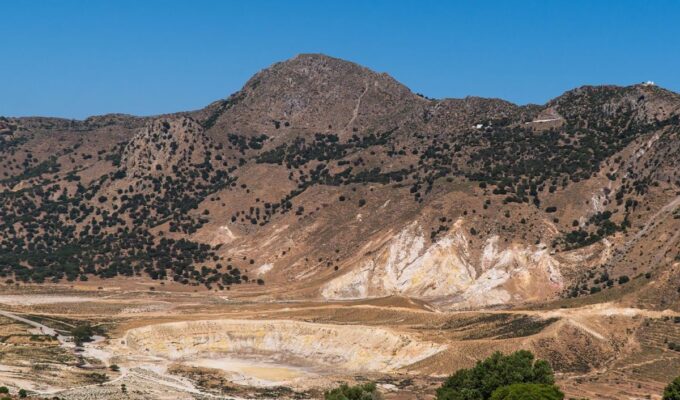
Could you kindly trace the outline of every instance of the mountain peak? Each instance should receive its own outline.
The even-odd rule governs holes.
[[[386,74],[380,74],[354,63],[320,54],[301,54],[291,59],[274,64],[254,75],[245,85],[242,90],[231,96],[228,104],[218,110],[213,131],[225,131],[250,135],[264,133],[270,136],[278,136],[281,130],[305,133],[316,133],[331,132],[343,134],[370,129],[388,129],[388,125],[410,113],[407,109],[427,101],[412,93],[409,89]]]

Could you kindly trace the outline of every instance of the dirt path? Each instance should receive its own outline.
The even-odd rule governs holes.
[[[32,320],[22,317],[10,312],[6,311],[0,310],[0,315],[13,320],[26,324],[35,328],[39,329],[42,334],[55,337],[59,340],[60,344],[66,341],[66,337],[60,334],[55,330],[42,324]]]
[[[206,398],[224,399],[224,396],[219,396],[199,390],[194,385],[187,381],[169,374],[142,368],[132,368],[120,367],[120,374],[121,375],[103,384],[108,386],[113,384],[124,383],[126,379],[133,378],[137,378],[147,382],[151,385],[158,385],[197,395]],[[43,334],[58,338],[60,346],[72,352],[76,347],[74,343],[70,341],[68,337],[60,334],[56,330],[38,322],[31,320],[8,311],[0,310],[0,316],[5,317],[30,326],[39,330]],[[89,343],[84,344],[84,348],[83,355],[96,359],[106,366],[110,366],[109,360],[113,354],[102,354],[107,352],[93,346],[104,342],[105,338],[96,336],[94,341]],[[53,395],[65,391],[71,392],[85,390],[102,386],[101,384],[91,384],[64,389],[36,392],[42,395]],[[229,399],[240,400],[246,400],[230,396]]]

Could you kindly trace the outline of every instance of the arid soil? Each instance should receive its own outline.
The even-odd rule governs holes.
[[[342,381],[376,380],[388,399],[431,398],[442,378],[459,368],[468,367],[496,350],[509,351],[525,347],[551,362],[558,373],[560,384],[569,395],[603,399],[631,399],[659,392],[674,370],[660,365],[680,365],[680,355],[666,348],[665,341],[680,339],[680,325],[675,322],[680,314],[669,310],[648,310],[625,306],[620,301],[588,305],[561,305],[546,309],[514,309],[471,311],[440,311],[433,305],[396,296],[367,301],[319,302],[289,302],[231,301],[211,294],[162,291],[132,292],[117,290],[87,292],[63,286],[37,287],[11,290],[2,299],[2,325],[0,353],[0,381],[9,386],[26,388],[37,394],[56,395],[66,399],[113,398],[319,398],[323,389]],[[84,345],[77,351],[68,338],[68,326],[86,323],[102,327],[106,337]],[[60,340],[52,339],[50,329],[56,329]],[[672,331],[678,336],[660,337]],[[33,324],[20,321],[27,317]]]

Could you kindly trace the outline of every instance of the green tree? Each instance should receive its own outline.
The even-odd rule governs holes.
[[[20,389],[18,392],[19,397],[22,398],[26,398],[27,396],[27,391],[24,389]]]
[[[442,386],[437,391],[437,400],[488,400],[496,389],[518,383],[527,383],[549,385],[554,385],[554,376],[551,366],[544,360],[535,360],[532,352],[521,350],[508,355],[497,352],[470,369],[461,369],[448,378]]]
[[[379,400],[383,398],[378,391],[376,385],[373,383],[367,383],[362,385],[350,386],[343,384],[336,388],[329,391],[325,392],[324,397],[325,400]]]
[[[663,400],[680,400],[680,376],[676,378],[665,388],[663,396]]]
[[[9,389],[8,388],[4,386],[0,386],[0,394],[7,394],[9,393]]]
[[[554,385],[538,384],[518,383],[507,386],[500,387],[493,392],[490,398],[492,400],[564,400],[564,394]]]
[[[81,346],[84,342],[88,342],[92,341],[92,336],[95,334],[91,326],[87,324],[79,325],[72,329],[71,333],[76,344]]]

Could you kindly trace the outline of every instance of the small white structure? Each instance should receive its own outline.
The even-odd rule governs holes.
[[[643,86],[655,86],[655,82],[651,81],[647,81],[643,83]]]

